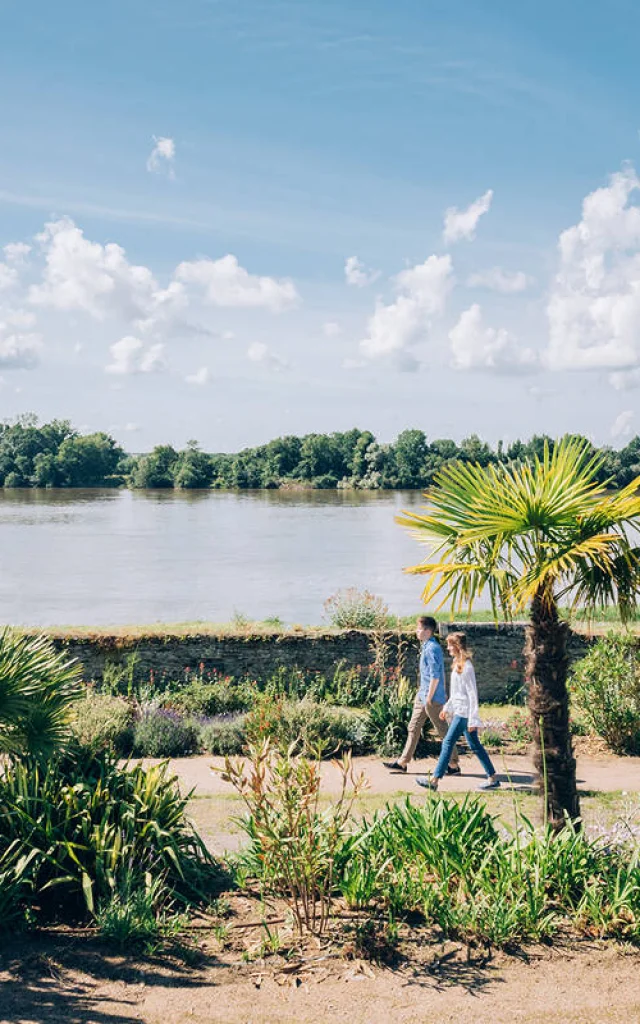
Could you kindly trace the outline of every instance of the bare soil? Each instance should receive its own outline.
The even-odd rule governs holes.
[[[192,967],[171,956],[139,958],[117,956],[88,933],[65,930],[5,941],[0,947],[0,1021],[4,1024],[257,1024],[318,1024],[347,1021],[351,1024],[396,1021],[406,1024],[433,1024],[450,1021],[460,1024],[540,1024],[598,1024],[640,1021],[639,952],[593,942],[530,950],[511,956],[422,941],[417,937],[390,968],[360,959],[348,959],[317,948],[286,961],[281,955],[244,963],[236,950],[222,950],[208,934],[199,944],[198,964]],[[247,948],[256,939],[245,932]]]

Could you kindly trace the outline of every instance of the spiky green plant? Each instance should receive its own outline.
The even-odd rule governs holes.
[[[46,758],[63,745],[70,735],[71,707],[81,695],[78,664],[57,651],[47,637],[26,635],[6,627],[0,633],[0,753],[15,755],[25,754]]]
[[[546,809],[548,820],[558,826],[567,815],[577,821],[579,806],[569,724],[567,635],[568,626],[558,618],[558,604],[561,600],[588,610],[614,603],[625,621],[636,607],[640,583],[640,550],[633,532],[640,527],[640,477],[619,492],[612,492],[598,479],[604,459],[585,440],[568,437],[552,448],[546,443],[542,457],[489,466],[455,463],[442,468],[428,494],[429,506],[424,513],[405,512],[396,519],[431,549],[426,561],[406,571],[428,576],[422,599],[428,604],[439,598],[441,607],[449,604],[452,614],[471,610],[476,599],[488,589],[494,615],[510,618],[527,608],[530,618],[526,646],[529,704],[535,723],[535,764],[540,775],[546,762]]]

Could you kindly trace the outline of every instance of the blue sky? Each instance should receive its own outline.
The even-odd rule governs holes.
[[[68,417],[85,429],[109,428],[132,450],[196,436],[207,448],[232,449],[283,433],[368,427],[385,440],[407,426],[421,426],[431,438],[480,433],[492,439],[577,430],[618,446],[636,431],[640,380],[640,185],[640,77],[637,66],[640,8],[628,0],[520,4],[464,0],[339,3],[194,0],[51,5],[5,5],[0,18],[0,80],[6,100],[0,115],[0,246],[9,246],[0,265],[0,404],[4,418],[25,411]]]

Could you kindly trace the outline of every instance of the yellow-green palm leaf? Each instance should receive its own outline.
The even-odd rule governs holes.
[[[546,445],[542,458],[484,468],[476,465],[453,464],[442,469],[428,495],[429,507],[422,513],[404,512],[397,520],[429,547],[428,559],[406,571],[428,576],[423,595],[426,604],[438,598],[441,606],[449,604],[453,612],[468,611],[483,590],[488,589],[495,614],[499,609],[508,616],[525,607],[537,593],[554,600],[562,598],[590,609],[616,600],[624,618],[635,608],[640,584],[640,550],[637,531],[640,527],[640,477],[620,492],[610,494],[597,477],[603,461],[583,439],[568,438],[550,450]]]

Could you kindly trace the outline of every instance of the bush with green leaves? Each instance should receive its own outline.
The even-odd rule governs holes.
[[[176,711],[184,715],[194,717],[209,717],[244,711],[248,710],[254,702],[258,684],[247,680],[237,681],[230,677],[207,680],[197,675],[169,697],[166,703]]]
[[[356,754],[364,753],[369,748],[366,716],[354,709],[338,707],[306,699],[300,700],[273,699],[265,695],[244,718],[244,729],[247,743],[255,745],[268,738],[282,751],[292,746],[299,752],[314,754],[320,750],[323,756],[332,756],[346,750]]]
[[[573,705],[580,717],[592,731],[603,738],[614,752],[626,754],[640,753],[640,643],[637,637],[629,634],[610,633],[594,644],[585,657],[574,666],[570,678],[570,687]]]
[[[7,899],[7,877],[16,895],[15,909],[31,907],[37,919],[93,915],[114,893],[144,889],[156,879],[161,879],[165,897],[182,901],[196,899],[212,889],[218,878],[215,862],[185,815],[189,794],[181,794],[177,780],[164,764],[145,769],[140,764],[130,770],[120,767],[114,755],[105,750],[97,754],[80,748],[62,758],[52,758],[46,765],[33,758],[16,759],[0,778],[0,875],[2,879],[0,902]]]
[[[0,630],[0,753],[15,755],[26,753],[47,758],[66,743],[71,737],[70,720],[73,707],[82,694],[79,678],[79,665],[55,649],[50,640],[44,636],[31,636],[10,628]]]
[[[122,756],[130,755],[133,746],[134,730],[134,716],[132,706],[122,698],[96,692],[88,688],[83,699],[78,701],[73,707],[72,724],[72,732],[81,745],[97,750],[108,749]]]
[[[246,731],[245,727],[246,715],[240,714],[221,715],[199,723],[199,732],[201,748],[210,754],[216,756],[230,756],[242,754],[246,744]]]
[[[133,755],[140,757],[166,758],[186,757],[198,751],[200,742],[198,726],[194,721],[182,718],[178,713],[164,708],[149,707],[144,710],[135,724],[133,736]]]
[[[144,886],[127,881],[121,889],[113,891],[107,899],[103,900],[96,914],[96,925],[102,938],[120,950],[141,949],[148,954],[156,952],[163,944],[179,935],[188,922],[185,914],[176,913],[174,901],[167,898],[163,877],[153,879],[146,877]]]
[[[389,678],[381,688],[368,710],[367,719],[369,742],[379,755],[384,756],[396,755],[403,747],[406,741],[407,729],[412,714],[415,697],[415,690],[404,676]],[[421,737],[420,745],[417,751],[418,756],[425,752],[424,741]]]
[[[549,827],[538,831],[521,816],[513,833],[501,835],[481,799],[469,795],[460,803],[453,799],[433,797],[420,807],[407,803],[388,807],[370,820],[361,821],[345,841],[338,858],[341,891],[351,906],[380,910],[394,917],[420,914],[428,925],[438,927],[443,936],[465,940],[474,939],[500,946],[549,938],[560,928],[569,925],[588,935],[640,942],[640,848],[610,851],[569,825],[558,832]]]
[[[356,588],[349,588],[338,591],[328,598],[324,604],[325,613],[332,626],[339,629],[384,629],[388,621],[389,611],[382,598],[372,594],[368,590],[361,591]]]

